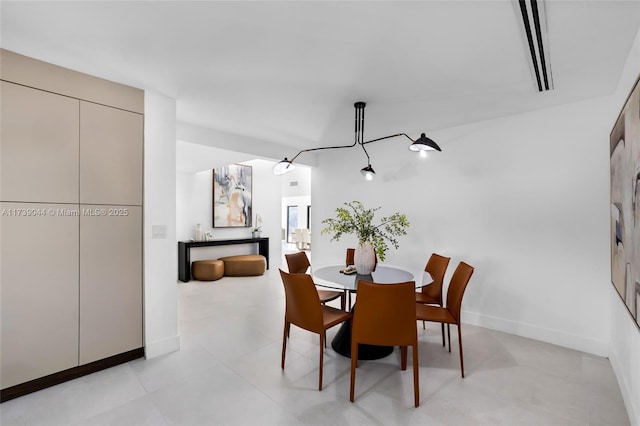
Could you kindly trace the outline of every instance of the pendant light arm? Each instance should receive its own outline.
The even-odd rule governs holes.
[[[370,167],[370,157],[364,145],[364,143],[360,143],[361,146],[367,158],[367,162]]]
[[[299,151],[289,162],[293,162],[299,155],[303,153],[315,151],[320,150],[335,149],[350,148],[355,147],[356,143],[355,141],[354,143],[350,145],[334,146],[321,147],[306,149]]]
[[[348,145],[334,146],[321,147],[306,149],[300,151],[289,161],[292,162],[301,154],[303,153],[321,150],[334,149],[351,148],[355,146],[359,143],[356,139],[352,144]],[[400,136],[404,136],[413,142],[416,142],[410,137],[404,133],[399,133],[397,134],[391,135],[367,141],[360,143],[363,148],[368,159],[369,159],[369,155],[364,147],[365,144],[396,137]]]
[[[404,136],[413,142],[415,142],[415,140],[414,140],[406,134],[404,133],[397,133],[399,134],[395,134],[379,138],[373,139],[368,141],[362,142],[363,145],[366,144],[383,140],[400,136]]]

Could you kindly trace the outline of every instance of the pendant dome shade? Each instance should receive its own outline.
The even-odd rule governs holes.
[[[273,168],[273,173],[276,175],[282,175],[292,171],[295,167],[292,162],[285,157],[282,161],[278,162]]]
[[[368,180],[372,180],[375,174],[375,171],[371,166],[370,164],[360,170],[361,174]]]
[[[422,133],[420,137],[409,146],[409,150],[416,152],[421,151],[434,150],[441,151],[441,148],[430,138],[426,137],[425,133]]]

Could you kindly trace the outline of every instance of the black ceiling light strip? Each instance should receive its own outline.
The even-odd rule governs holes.
[[[540,62],[542,70],[544,80],[544,84],[545,90],[549,90],[549,83],[546,66],[545,55],[542,38],[542,34],[541,30],[537,0],[531,0],[532,11],[534,20],[534,24],[538,46],[538,50],[540,57]]]
[[[539,91],[543,91],[538,65],[531,28],[529,22],[525,0],[519,0],[519,4],[527,38],[531,57]]]

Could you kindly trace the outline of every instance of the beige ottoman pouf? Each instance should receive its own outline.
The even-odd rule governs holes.
[[[221,260],[201,260],[192,262],[192,277],[197,280],[204,281],[214,281],[219,279],[224,276],[225,268],[225,263]]]
[[[264,275],[266,268],[266,260],[264,256],[260,255],[240,255],[236,256],[221,257],[219,260],[224,261],[224,276],[253,276]]]

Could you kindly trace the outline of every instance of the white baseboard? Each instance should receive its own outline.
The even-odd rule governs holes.
[[[591,339],[562,332],[557,330],[547,329],[535,326],[524,324],[509,320],[466,311],[462,311],[462,316],[463,322],[474,325],[533,339],[584,352],[599,356],[606,357],[609,355],[608,346],[608,342]]]
[[[148,359],[154,358],[165,354],[177,351],[180,349],[180,336],[173,336],[158,341],[152,342],[147,342],[145,345],[145,358]]]

